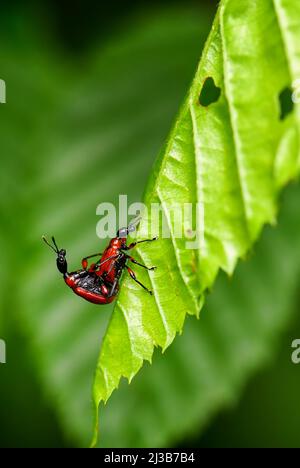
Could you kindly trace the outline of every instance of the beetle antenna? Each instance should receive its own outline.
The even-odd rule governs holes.
[[[46,243],[44,244],[48,245],[57,255],[59,251],[58,249],[55,240],[54,242],[54,246],[55,244],[56,249],[50,244],[45,236],[42,236],[42,240]],[[52,240],[54,240],[54,239],[53,237]]]
[[[52,241],[56,249],[57,253],[59,253],[59,249],[56,242],[54,237],[52,237]]]
[[[137,217],[131,221],[131,222],[128,227],[128,232],[133,232],[135,231],[137,226],[140,222],[142,218],[143,217],[139,216]]]

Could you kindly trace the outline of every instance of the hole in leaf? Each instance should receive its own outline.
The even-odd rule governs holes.
[[[212,104],[218,101],[220,97],[221,93],[221,88],[217,87],[212,77],[208,77],[205,81],[202,89],[200,94],[199,101],[202,106],[207,107]]]
[[[293,112],[294,107],[293,96],[293,92],[291,88],[287,87],[280,93],[279,97],[280,107],[280,120],[284,120],[289,114]]]

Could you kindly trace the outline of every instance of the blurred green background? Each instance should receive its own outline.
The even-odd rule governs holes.
[[[101,309],[88,305],[69,294],[56,272],[54,258],[40,241],[42,234],[55,235],[60,245],[67,248],[71,268],[77,268],[82,256],[100,250],[96,232],[96,207],[103,201],[116,202],[119,194],[128,194],[129,202],[140,200],[154,160],[166,137],[191,80],[216,10],[216,1],[141,1],[100,3],[92,0],[79,1],[17,1],[1,3],[0,28],[0,77],[7,83],[7,104],[0,106],[1,169],[0,174],[1,225],[0,238],[2,260],[1,283],[0,336],[7,344],[7,365],[0,365],[0,447],[75,447],[88,445],[92,430],[91,389],[98,351],[111,311],[110,307]],[[113,447],[161,446],[176,447],[298,446],[300,367],[291,363],[291,342],[300,336],[299,298],[300,272],[300,188],[295,183],[283,194],[278,227],[266,229],[262,239],[231,281],[221,275],[199,322],[189,318],[184,333],[163,356],[157,351],[152,368],[147,365],[129,388],[124,381],[101,414],[101,445]]]

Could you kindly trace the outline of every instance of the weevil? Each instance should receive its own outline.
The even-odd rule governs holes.
[[[150,271],[154,271],[156,267],[148,267],[134,259],[129,253],[138,244],[156,241],[157,237],[127,244],[128,235],[135,230],[135,225],[131,224],[127,228],[123,228],[118,231],[116,237],[112,239],[104,252],[94,254],[83,258],[82,263],[82,267],[80,270],[70,273],[68,271],[67,253],[65,249],[59,249],[54,236],[51,245],[43,235],[44,242],[54,251],[57,256],[56,261],[57,269],[63,276],[65,283],[72,289],[74,293],[86,300],[94,304],[108,304],[114,301],[118,294],[120,287],[120,280],[124,270],[127,270],[131,278],[138,284],[148,293],[152,295],[152,291],[150,290],[138,280],[135,273],[127,264],[130,262]],[[89,266],[89,260],[99,257],[99,260]]]

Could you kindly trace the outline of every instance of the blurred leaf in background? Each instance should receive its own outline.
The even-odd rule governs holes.
[[[13,20],[14,41],[9,41],[11,32],[2,31],[1,50],[3,77],[10,84],[8,105],[0,108],[1,167],[1,249],[6,270],[1,272],[2,290],[0,334],[8,343],[8,365],[0,368],[0,417],[8,432],[0,436],[0,445],[86,445],[90,440],[92,425],[91,386],[100,343],[111,313],[111,308],[97,308],[80,301],[67,290],[56,272],[54,258],[40,242],[41,234],[55,234],[60,245],[67,248],[71,268],[77,268],[83,255],[100,249],[95,232],[97,205],[103,201],[116,202],[119,193],[129,194],[129,202],[140,200],[153,160],[165,137],[195,69],[214,11],[185,8],[166,10],[162,8],[136,17],[111,41],[76,60],[51,43],[48,35],[37,34],[27,21]],[[221,407],[236,402],[248,378],[256,369],[272,359],[282,332],[288,325],[295,307],[298,286],[300,221],[298,211],[299,188],[287,191],[278,230],[268,228],[250,264],[241,265],[233,282],[221,276],[200,322],[189,319],[184,333],[163,357],[157,352],[152,367],[146,366],[131,387],[123,383],[102,413],[101,445],[114,447],[127,446],[175,446],[191,434],[198,434]]]

